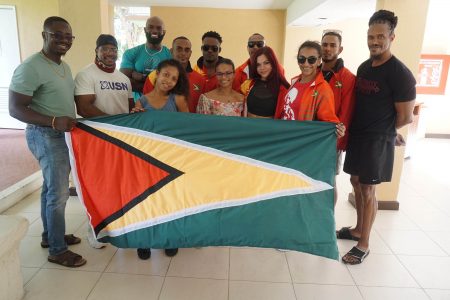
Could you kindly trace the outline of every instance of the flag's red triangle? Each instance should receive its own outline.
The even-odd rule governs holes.
[[[81,189],[83,200],[87,209],[90,213],[92,226],[98,231],[106,225],[121,216],[127,211],[169,182],[183,173],[178,171],[133,147],[119,140],[83,124],[71,132],[72,149],[76,160],[77,175]]]

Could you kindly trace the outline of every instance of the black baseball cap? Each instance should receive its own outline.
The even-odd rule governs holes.
[[[118,46],[117,41],[114,36],[107,34],[101,34],[97,39],[96,44],[96,48],[97,48],[104,45],[112,45],[116,47]]]

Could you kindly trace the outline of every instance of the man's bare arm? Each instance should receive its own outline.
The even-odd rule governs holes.
[[[94,105],[96,98],[95,94],[91,94],[89,95],[81,95],[75,96],[75,100],[77,108],[77,113],[81,116],[85,118],[95,117],[99,116],[108,115]]]
[[[129,112],[131,112],[131,110],[135,107],[135,103],[133,98],[129,98],[128,100],[129,108]]]
[[[33,110],[29,106],[32,101],[32,96],[29,96],[9,90],[9,112],[11,116],[21,121],[26,123],[31,124],[42,126],[52,127],[55,129],[62,131],[70,131],[76,125],[76,120],[72,118],[65,116],[57,117],[44,115]]]
[[[395,104],[395,108],[397,113],[396,118],[396,129],[398,129],[410,123],[412,123],[413,119],[413,111],[415,103],[415,99],[410,101],[402,102],[396,102]],[[406,144],[405,140],[401,134],[397,134],[395,144],[397,146],[402,146],[406,145]]]
[[[415,99],[405,102],[395,102],[396,116],[396,129],[398,129],[410,123],[412,123],[413,119],[413,111],[415,103]]]
[[[131,69],[121,68],[120,71],[127,76],[130,80],[132,86],[132,90],[135,92],[142,92],[146,77],[144,74],[134,71],[136,70]]]

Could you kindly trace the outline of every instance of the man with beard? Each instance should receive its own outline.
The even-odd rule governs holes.
[[[394,158],[394,145],[404,145],[404,141],[401,135],[397,134],[396,130],[412,122],[413,111],[416,93],[414,76],[408,68],[390,52],[390,48],[395,36],[394,31],[397,24],[397,18],[392,11],[380,10],[373,14],[369,21],[369,28],[367,36],[367,41],[370,54],[370,58],[359,66],[357,73],[355,111],[351,126],[344,167],[344,171],[351,175],[350,181],[354,189],[357,214],[356,228],[343,228],[337,232],[337,237],[359,241],[356,246],[341,258],[345,264],[361,264],[369,252],[369,236],[376,216],[378,205],[376,198],[376,185],[382,182],[387,182],[391,181]]]
[[[322,51],[322,64],[321,68],[324,79],[328,82],[333,91],[334,97],[336,115],[345,126],[345,128],[349,128],[354,106],[354,93],[355,77],[344,65],[342,58],[337,58],[343,49],[342,44],[342,38],[341,34],[335,31],[328,30],[323,35],[321,43]],[[338,139],[337,144],[336,176],[339,174],[342,163],[342,152],[345,151],[348,139],[348,132],[342,138]],[[337,187],[335,184],[335,195],[334,200],[335,206],[337,199]]]
[[[250,62],[250,58],[241,65],[235,70],[235,77],[233,85],[234,89],[239,91],[242,84],[245,80],[249,79]],[[258,33],[253,33],[249,38],[247,44],[247,50],[249,54],[249,57],[251,57],[254,52],[258,49],[263,47],[266,45],[264,36]]]
[[[117,51],[117,40],[111,35],[101,34],[96,41],[95,58],[94,63],[89,65],[79,72],[75,78],[75,100],[78,114],[85,118],[107,115],[113,115],[117,114],[128,113],[134,105],[130,79],[116,69]],[[88,223],[87,239],[91,247],[96,248],[103,248],[106,244],[99,242],[95,239],[93,231]]]
[[[216,64],[220,57],[219,54],[221,50],[222,36],[221,38],[220,34],[214,31],[207,31],[202,37],[202,44],[201,49],[203,55],[197,61],[197,63],[194,67],[194,71],[195,71],[204,77],[206,81],[205,86],[203,93],[209,92],[217,87],[217,78],[215,74],[215,68]]]
[[[172,58],[169,49],[161,44],[166,32],[163,21],[158,16],[153,16],[148,19],[144,29],[147,41],[146,43],[127,50],[123,54],[120,71],[130,78],[134,94],[134,99],[137,100],[142,96],[142,91],[144,83],[148,74],[156,68],[160,62]]]
[[[204,77],[198,73],[193,71],[189,60],[191,56],[192,52],[192,47],[191,43],[189,39],[183,36],[179,36],[174,39],[172,43],[172,47],[170,51],[174,59],[180,62],[180,63],[185,69],[188,76],[189,82],[189,86],[190,96],[188,100],[188,106],[190,112],[195,113],[199,97],[203,92],[205,81]],[[144,85],[143,92],[145,95],[153,90],[156,77],[156,71],[154,70],[147,78]]]
[[[41,247],[49,249],[48,261],[68,267],[79,267],[85,264],[86,260],[79,255],[69,250],[68,245],[78,244],[81,240],[73,235],[65,235],[65,209],[67,200],[69,196],[69,175],[70,169],[68,148],[65,142],[65,132],[72,130],[76,125],[73,93],[74,83],[70,67],[61,58],[71,48],[74,38],[71,27],[67,21],[62,18],[53,16],[45,19],[42,33],[43,43],[42,50],[25,60],[15,71],[9,89],[9,111],[11,116],[23,122],[27,123],[26,136],[29,149],[39,162],[44,180],[41,195],[41,216],[43,224]]]

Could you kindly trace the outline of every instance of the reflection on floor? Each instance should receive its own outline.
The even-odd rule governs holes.
[[[1,191],[27,177],[38,171],[40,169],[37,162],[29,150],[27,145],[24,130],[4,129],[0,129],[0,191]]]
[[[19,214],[28,218],[31,224],[29,231],[21,246],[22,268],[25,280],[26,299],[196,299],[331,299],[335,300],[344,299],[450,299],[450,171],[450,161],[447,157],[450,152],[450,140],[437,140],[428,139],[419,141],[413,157],[405,162],[399,197],[400,211],[379,211],[371,241],[371,253],[362,265],[347,266],[339,262],[295,252],[281,252],[271,249],[223,247],[213,247],[197,249],[181,249],[177,256],[168,259],[161,250],[154,250],[149,261],[140,261],[133,250],[118,249],[110,245],[100,250],[91,249],[85,240],[71,249],[87,258],[88,264],[76,270],[69,269],[46,263],[47,253],[39,244],[42,226],[39,215],[39,192],[34,193],[6,212],[8,214]],[[345,199],[351,188],[346,173],[338,176],[338,187],[341,195],[336,210],[337,227],[355,224],[355,211]],[[67,208],[67,231],[85,237],[86,221],[84,211],[76,197],[70,197]],[[355,244],[349,241],[339,241],[338,245],[341,256]]]

